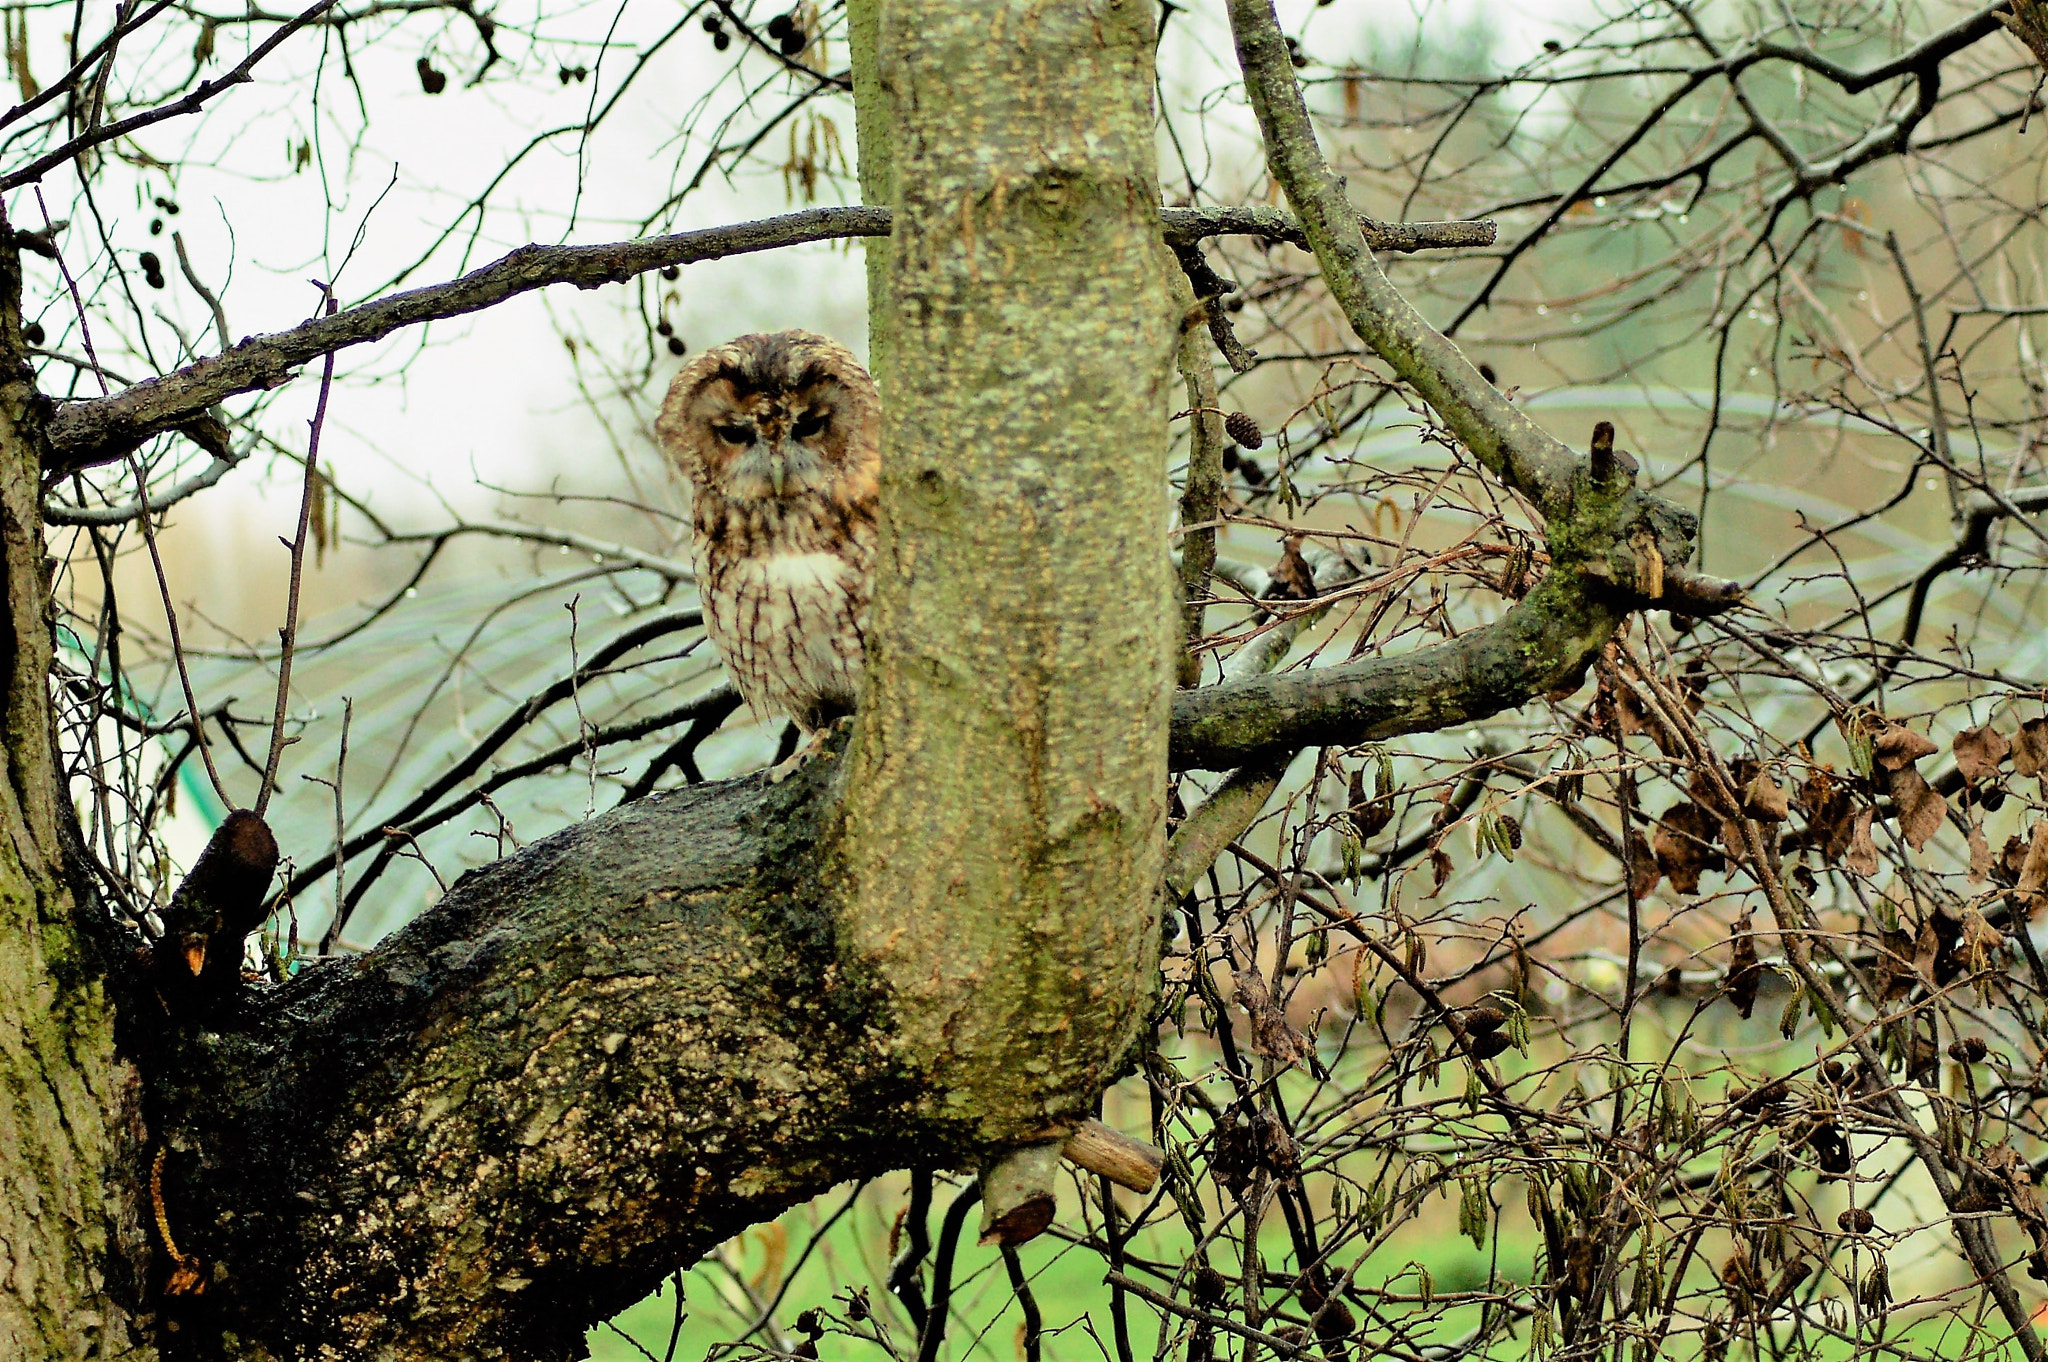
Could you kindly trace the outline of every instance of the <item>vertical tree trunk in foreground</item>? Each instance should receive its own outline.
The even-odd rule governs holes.
[[[46,689],[51,661],[38,479],[40,400],[19,347],[20,258],[10,244],[0,247],[0,560],[5,590],[5,649],[0,657],[0,930],[0,1190],[0,1360],[134,1356],[129,1315],[136,1287],[128,1272],[139,1224],[135,1167],[140,1151],[127,1126],[133,1114],[132,1070],[114,1053],[114,1013],[92,942],[82,928],[58,833],[60,812]]]
[[[895,225],[886,296],[874,301],[888,349],[881,536],[861,721],[848,760],[846,835],[836,860],[854,948],[894,990],[909,1052],[930,1058],[937,1098],[991,1144],[1046,1139],[1082,1114],[1128,1046],[1154,972],[1174,617],[1165,534],[1166,388],[1177,334],[1158,222],[1151,104],[1154,7],[1146,0],[1054,5],[931,0],[882,6],[874,50],[885,117]]]

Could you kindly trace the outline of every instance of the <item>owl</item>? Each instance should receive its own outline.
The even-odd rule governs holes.
[[[823,335],[793,330],[743,336],[703,352],[674,378],[655,426],[662,448],[692,485],[693,555],[707,630],[743,698],[758,717],[786,716],[811,735],[853,710],[859,694],[878,495],[880,408],[876,384],[846,349]]]

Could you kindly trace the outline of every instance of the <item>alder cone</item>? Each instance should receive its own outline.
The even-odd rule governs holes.
[[[1504,1032],[1495,1031],[1482,1034],[1468,1036],[1466,1043],[1474,1059],[1481,1060],[1492,1058],[1511,1048],[1512,1042]]]
[[[1501,1008],[1483,1004],[1466,1009],[1459,1017],[1466,1031],[1472,1035],[1485,1035],[1498,1031],[1507,1022],[1507,1014]]]

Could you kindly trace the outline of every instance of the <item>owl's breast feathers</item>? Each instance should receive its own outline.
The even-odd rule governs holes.
[[[708,635],[725,659],[738,690],[758,716],[788,715],[808,732],[853,709],[858,699],[875,528],[872,499],[849,501],[812,495],[781,501],[731,501],[702,488],[694,505],[694,546]]]

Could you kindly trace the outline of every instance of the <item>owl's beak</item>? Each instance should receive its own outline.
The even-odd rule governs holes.
[[[774,496],[779,500],[785,497],[788,485],[788,471],[786,455],[779,446],[771,448],[767,455],[769,479]]]

